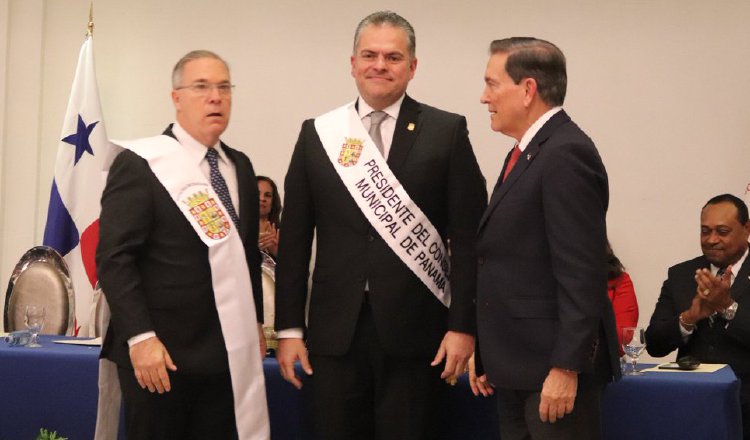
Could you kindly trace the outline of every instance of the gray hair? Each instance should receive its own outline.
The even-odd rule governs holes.
[[[408,50],[411,58],[415,58],[416,44],[415,32],[411,24],[406,19],[394,12],[390,11],[379,11],[371,14],[364,18],[358,25],[355,31],[353,50],[355,54],[363,29],[371,25],[379,26],[388,25],[402,29],[406,33],[408,40]]]
[[[524,78],[533,78],[537,83],[537,89],[541,98],[549,106],[559,106],[563,104],[565,98],[567,86],[566,61],[562,51],[555,45],[547,41],[531,37],[512,37],[493,41],[490,46],[490,54],[504,53],[509,55],[506,60],[505,70],[517,85]]]
[[[229,72],[229,65],[221,57],[212,51],[204,50],[194,50],[183,56],[175,65],[172,72],[172,85],[175,89],[181,86],[182,75],[185,65],[191,61],[199,59],[208,58],[214,59],[222,62]]]

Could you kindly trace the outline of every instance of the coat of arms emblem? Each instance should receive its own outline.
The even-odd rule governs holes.
[[[355,138],[345,138],[345,141],[342,145],[338,159],[338,163],[345,167],[353,166],[356,165],[361,155],[363,147],[363,140]]]
[[[210,197],[207,191],[198,191],[187,198],[187,203],[189,207],[189,211],[198,223],[205,234],[210,238],[216,240],[222,239],[228,235],[230,228],[230,224],[225,214],[219,207],[214,198]]]

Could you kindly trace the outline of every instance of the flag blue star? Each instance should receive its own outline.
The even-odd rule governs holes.
[[[94,128],[98,124],[99,120],[87,126],[83,120],[80,114],[78,116],[77,132],[62,139],[62,141],[75,146],[75,153],[74,166],[78,162],[85,152],[87,152],[93,156],[94,154],[89,141],[89,137]]]

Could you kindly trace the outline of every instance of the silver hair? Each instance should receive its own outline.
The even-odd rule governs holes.
[[[194,50],[183,56],[175,65],[172,72],[172,85],[175,89],[181,86],[182,75],[185,65],[191,61],[199,59],[208,58],[215,59],[223,63],[227,70],[229,72],[229,67],[226,61],[214,52],[206,50]]]

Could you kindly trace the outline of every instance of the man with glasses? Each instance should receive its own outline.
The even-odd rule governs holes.
[[[214,52],[193,51],[184,56],[174,67],[172,98],[176,111],[176,121],[160,136],[121,143],[126,149],[113,162],[102,198],[100,241],[96,256],[99,278],[113,314],[102,349],[102,356],[116,363],[126,411],[128,439],[214,438],[269,438],[268,421],[261,360],[265,351],[262,327],[261,259],[257,246],[259,216],[257,183],[249,157],[218,140],[228,125],[231,110],[232,86],[227,64]]]

